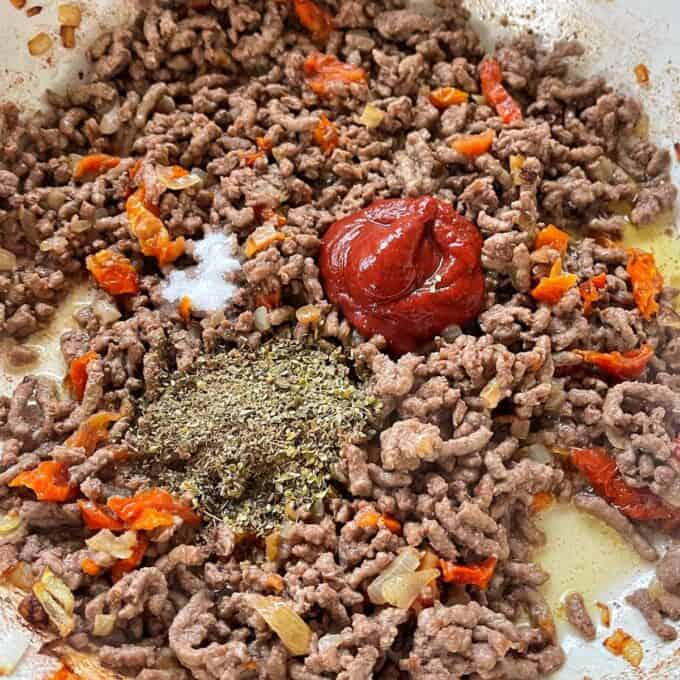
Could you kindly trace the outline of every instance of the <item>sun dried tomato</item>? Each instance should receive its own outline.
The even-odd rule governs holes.
[[[127,558],[118,560],[113,566],[111,572],[113,581],[117,583],[125,574],[130,572],[137,568],[141,563],[149,545],[149,539],[145,534],[139,533],[137,536],[137,542],[133,549],[132,555]]]
[[[174,240],[171,239],[168,231],[161,220],[153,211],[153,206],[146,204],[144,187],[140,186],[127,200],[126,205],[130,233],[137,238],[142,252],[146,256],[155,257],[160,265],[168,264],[174,261],[184,253],[185,247],[185,240],[181,236]]]
[[[258,150],[258,151],[247,152],[243,154],[243,159],[246,166],[252,167],[256,164],[258,160],[266,157],[263,151]]]
[[[294,0],[294,8],[299,21],[312,35],[316,41],[326,41],[334,29],[334,24],[333,19],[329,12],[319,6],[311,0]]]
[[[557,304],[566,292],[576,284],[578,279],[576,275],[562,273],[561,259],[557,259],[553,264],[549,276],[541,279],[536,287],[531,291],[531,295],[538,301],[553,305]]]
[[[464,135],[451,142],[451,147],[455,150],[464,155],[472,158],[488,152],[491,148],[496,135],[493,130],[489,129],[482,133],[473,135]]]
[[[362,528],[385,528],[394,534],[399,534],[401,531],[401,523],[394,518],[388,515],[369,510],[369,511],[362,513],[357,519],[357,525]]]
[[[361,83],[367,81],[367,74],[363,69],[343,62],[333,55],[327,55],[316,52],[309,55],[305,61],[303,67],[305,78],[309,86],[316,94],[323,96],[331,93],[331,87],[333,83]]]
[[[74,168],[73,176],[75,180],[84,180],[89,181],[95,179],[101,173],[107,170],[115,167],[120,163],[121,159],[117,157],[106,154],[93,154],[82,157],[76,164]]]
[[[621,380],[635,380],[642,374],[650,360],[654,355],[654,351],[650,345],[646,344],[637,349],[622,353],[617,351],[606,353],[592,351],[576,350],[575,352],[581,356],[585,362],[596,366],[608,375]]]
[[[482,589],[486,589],[494,573],[496,565],[498,560],[495,556],[491,556],[478,565],[468,566],[460,566],[445,560],[440,560],[440,565],[442,572],[442,580],[447,583],[453,583],[461,585],[474,585]]]
[[[174,522],[172,513],[166,510],[159,510],[149,507],[145,507],[139,514],[129,525],[129,528],[133,530],[139,530],[152,531],[158,528],[172,526]]]
[[[273,146],[273,142],[270,138],[263,136],[257,136],[256,139],[256,144],[258,149],[263,152],[267,153],[272,150]]]
[[[112,531],[123,531],[125,527],[124,523],[120,520],[112,515],[107,508],[99,505],[93,501],[87,500],[78,500],[78,503],[84,523],[89,529],[93,530],[108,529]]]
[[[69,366],[69,380],[72,388],[75,393],[78,400],[82,400],[84,394],[88,376],[87,369],[88,364],[92,361],[100,358],[98,353],[91,351],[72,360]]]
[[[50,676],[49,680],[81,680],[81,677],[73,673],[67,668],[63,666],[54,673],[54,674]]]
[[[255,307],[265,306],[269,312],[280,306],[281,298],[281,293],[280,289],[271,289],[273,290],[261,291],[255,295]]]
[[[84,448],[88,455],[92,454],[98,447],[103,442],[107,440],[109,435],[108,428],[109,424],[120,419],[121,415],[117,413],[103,411],[94,414],[81,423],[76,431],[64,442],[67,446]]]
[[[138,274],[129,259],[121,254],[108,249],[98,251],[95,255],[87,257],[86,266],[102,289],[112,295],[133,294],[139,291]]]
[[[504,123],[508,124],[523,119],[522,111],[519,105],[508,92],[502,84],[502,72],[501,67],[498,61],[494,59],[485,59],[480,66],[480,77],[482,89],[482,93],[490,105],[494,107],[496,111]]]
[[[569,239],[569,234],[561,230],[554,225],[550,224],[538,232],[534,246],[535,250],[544,247],[549,247],[560,252],[561,257],[565,255],[567,250]]]
[[[69,480],[68,468],[64,463],[52,460],[48,460],[39,464],[36,468],[19,473],[9,484],[10,488],[23,486],[33,490],[38,500],[42,501],[65,502],[73,499],[78,490],[71,486]]]
[[[645,319],[650,319],[658,310],[658,304],[656,300],[663,287],[663,278],[656,266],[654,255],[634,248],[628,250],[627,272],[632,284],[634,299],[638,308]]]
[[[588,316],[592,311],[592,307],[593,303],[600,299],[600,295],[599,290],[605,288],[607,281],[607,275],[604,272],[591,278],[579,286],[579,290],[583,304],[583,309],[584,315]]]
[[[159,511],[167,511],[179,517],[186,523],[190,525],[196,525],[200,523],[200,517],[190,508],[174,498],[169,492],[159,488],[153,488],[148,490],[139,492],[130,498],[118,497],[109,498],[107,505],[122,520],[127,523],[133,522],[141,515],[145,508],[149,508]]]
[[[466,103],[469,99],[469,94],[462,90],[451,87],[441,87],[432,91],[429,98],[431,103],[440,110],[443,110],[451,106]]]
[[[603,448],[593,448],[591,449],[573,449],[570,458],[572,463],[586,479],[596,493],[617,507],[620,511],[631,519],[640,520],[676,520],[680,518],[679,511],[665,507],[660,498],[646,488],[639,489],[628,486],[618,470],[615,459]]]
[[[317,125],[313,131],[313,138],[316,143],[326,154],[330,154],[338,145],[339,141],[339,136],[337,126],[324,115],[322,114]]]

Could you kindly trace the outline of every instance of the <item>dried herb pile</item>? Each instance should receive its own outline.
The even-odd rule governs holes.
[[[191,492],[205,516],[227,521],[234,527],[262,534],[281,523],[288,508],[308,505],[328,494],[333,466],[339,461],[341,443],[361,441],[372,436],[381,405],[350,379],[340,351],[329,353],[288,340],[276,340],[251,353],[236,350],[200,359],[194,373],[173,375],[159,396],[145,405],[134,436],[134,443],[142,455],[141,464],[150,479],[178,491]]]

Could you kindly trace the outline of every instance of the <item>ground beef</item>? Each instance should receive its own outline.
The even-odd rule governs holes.
[[[639,589],[626,596],[626,601],[637,609],[642,614],[650,628],[663,640],[671,641],[677,639],[677,632],[674,627],[664,622],[657,603],[652,598],[646,589]]]
[[[455,87],[479,95],[482,48],[460,1],[440,2],[434,15],[425,15],[400,0],[327,0],[335,26],[326,44],[312,39],[290,4],[270,0],[179,3],[147,2],[133,25],[104,34],[90,47],[91,73],[62,93],[49,92],[49,109],[33,117],[7,104],[0,105],[0,246],[18,257],[14,268],[0,272],[0,335],[22,340],[47,323],[90,255],[107,247],[127,256],[140,274],[138,295],[112,297],[102,291],[74,315],[79,327],[61,335],[65,364],[93,350],[82,398],[43,376],[27,376],[0,404],[0,511],[18,512],[23,525],[0,545],[0,572],[18,559],[31,563],[36,576],[47,566],[75,590],[77,630],[71,642],[97,654],[103,664],[140,680],[169,680],[265,677],[274,679],[463,678],[535,680],[563,663],[550,608],[538,589],[548,577],[531,558],[546,538],[533,521],[535,494],[559,495],[613,527],[648,561],[657,553],[633,522],[606,500],[583,491],[586,484],[558,459],[541,464],[528,455],[530,448],[606,447],[627,485],[651,490],[670,506],[680,508],[678,343],[671,288],[661,293],[659,314],[646,320],[635,307],[625,249],[603,241],[620,235],[626,220],[611,209],[630,202],[632,223],[648,224],[675,203],[668,152],[638,137],[642,107],[596,78],[573,75],[568,63],[584,51],[575,41],[557,42],[550,50],[526,34],[495,49],[506,88],[522,102],[523,120],[506,126],[491,105],[477,96],[440,111],[424,88]],[[158,482],[130,465],[137,456],[127,435],[143,400],[153,399],[175,372],[189,373],[200,354],[230,347],[255,348],[277,334],[344,353],[351,373],[382,405],[383,421],[372,441],[344,441],[339,451],[333,492],[310,508],[299,508],[267,544],[217,521],[206,533],[180,522],[141,535],[146,551],[138,568],[110,583],[111,558],[86,547],[89,531],[73,498],[64,503],[37,501],[33,491],[9,485],[17,475],[51,459],[64,467],[72,488],[100,504]],[[378,199],[429,194],[450,202],[480,228],[485,300],[476,324],[448,328],[417,352],[393,357],[382,337],[362,338],[326,298],[317,262],[324,232],[334,222]],[[184,318],[161,295],[165,276],[130,233],[125,200],[140,186],[172,238],[186,238],[186,254],[173,267],[192,265],[195,242],[211,232],[235,233],[243,264],[231,279],[238,289],[225,308]],[[498,561],[487,590],[437,582],[426,587],[411,611],[370,604],[365,590],[409,546],[460,565]],[[659,592],[637,591],[628,598],[663,638],[675,635],[660,614],[680,619],[678,551],[670,550],[658,565]],[[313,629],[309,655],[293,657],[245,597],[249,593],[280,597]],[[611,381],[581,359],[580,349],[626,352],[649,343],[656,355],[638,380]],[[537,302],[531,291],[561,255],[563,269],[582,283],[602,273],[606,282],[588,314],[576,285],[555,305]],[[312,91],[304,76],[304,60],[313,49],[328,52],[368,73],[367,83],[331,83],[327,97]],[[121,416],[92,451],[65,441],[102,410]],[[121,157],[119,164],[91,178],[73,179],[73,155],[105,153]],[[537,232],[550,223],[584,234],[564,252],[535,246]],[[194,169],[201,182],[185,191],[168,190],[158,179],[157,165]],[[491,129],[496,137],[489,151],[471,160],[451,147],[452,140]],[[568,619],[589,640],[595,631],[578,593],[567,598]],[[337,147],[325,153],[314,132],[324,116],[338,129]],[[36,359],[29,342],[10,346],[9,361],[19,369]],[[269,246],[246,258],[244,249],[263,230],[277,233]],[[112,615],[115,628],[103,639],[89,635],[98,615]],[[369,103],[383,114],[378,126],[365,126],[362,114]],[[105,566],[98,576],[82,572],[85,557]],[[310,324],[301,309],[311,306],[319,321]]]

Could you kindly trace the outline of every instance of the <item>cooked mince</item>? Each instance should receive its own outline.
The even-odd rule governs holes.
[[[88,75],[46,94],[46,110],[33,115],[10,104],[0,105],[0,334],[17,342],[10,358],[17,366],[33,360],[31,334],[49,324],[70,288],[87,276],[96,293],[60,338],[69,377],[63,386],[46,374],[27,374],[0,406],[0,575],[21,592],[21,614],[60,643],[65,659],[85,657],[136,680],[197,680],[539,679],[564,664],[564,653],[542,586],[550,576],[532,560],[546,540],[535,519],[547,504],[572,503],[622,534],[644,559],[658,563],[658,581],[627,598],[668,641],[680,612],[680,558],[677,547],[658,553],[649,530],[672,531],[680,517],[680,323],[672,290],[650,254],[625,248],[620,237],[667,214],[678,197],[669,175],[671,152],[648,141],[642,105],[596,76],[582,77],[572,63],[593,47],[522,34],[485,52],[459,0],[439,1],[424,14],[399,0],[149,0],[132,24],[90,39]],[[338,221],[361,227],[367,209],[375,217],[370,240],[358,233],[351,258],[341,248],[331,253],[338,270],[322,265]],[[594,633],[581,597],[570,599],[570,619],[587,638]],[[639,665],[643,649],[621,630],[623,658]],[[229,243],[229,263],[204,256],[213,242]],[[452,299],[470,305],[465,315],[435,307]]]

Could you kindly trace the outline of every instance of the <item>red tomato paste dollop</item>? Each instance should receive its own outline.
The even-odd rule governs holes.
[[[413,199],[383,199],[333,224],[323,237],[320,258],[321,272],[328,298],[340,307],[351,324],[364,336],[383,334],[394,353],[399,354],[415,350],[420,344],[431,339],[452,324],[463,325],[473,320],[481,309],[484,291],[484,279],[480,261],[482,240],[477,227],[456,212],[449,203],[430,197]]]

